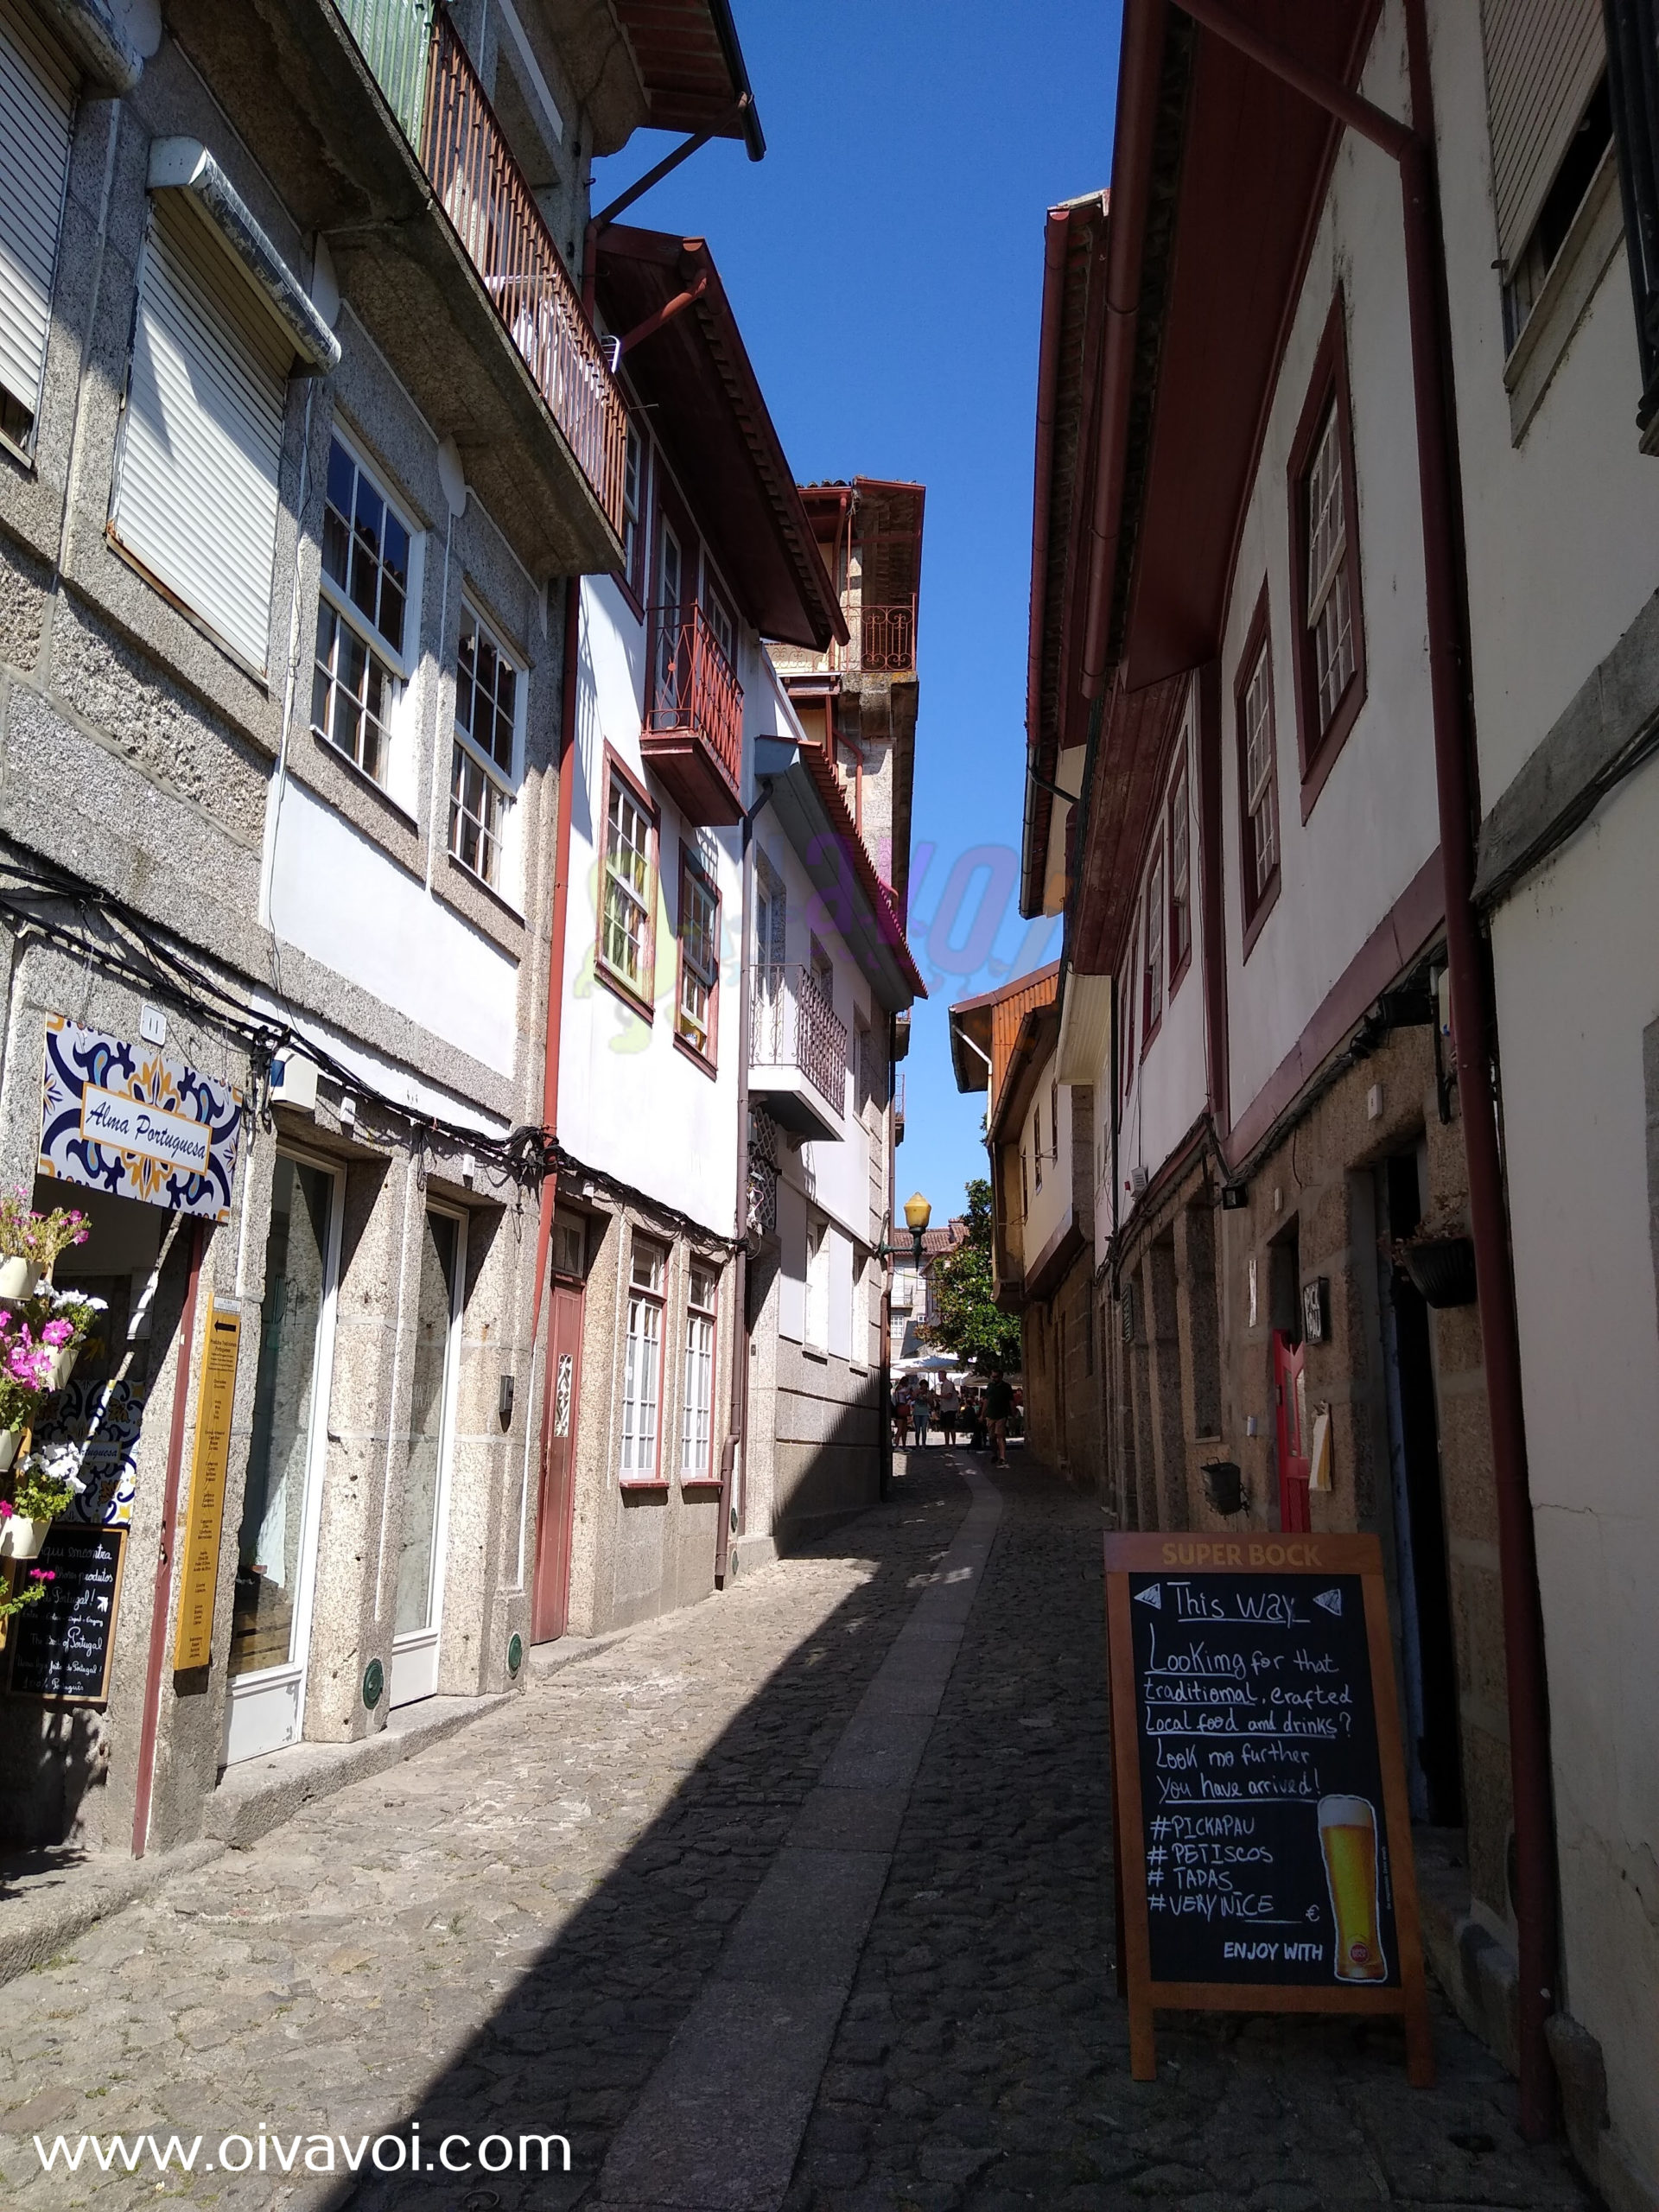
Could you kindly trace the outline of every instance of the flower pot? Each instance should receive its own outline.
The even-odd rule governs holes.
[[[51,1518],[33,1519],[14,1513],[0,1522],[0,1556],[31,1560],[40,1554],[52,1524]]]
[[[80,1346],[71,1344],[60,1351],[54,1358],[48,1389],[54,1393],[65,1388],[71,1377],[79,1356]]]
[[[1243,1510],[1245,1501],[1241,1467],[1236,1463],[1224,1460],[1201,1463],[1206,1499],[1212,1510],[1224,1516],[1230,1516]]]
[[[1452,1236],[1425,1241],[1400,1249],[1400,1262],[1413,1285],[1431,1307],[1442,1308],[1475,1304],[1478,1295],[1473,1242],[1467,1236]]]
[[[10,1470],[15,1463],[23,1432],[20,1427],[0,1433],[0,1473]]]
[[[6,1255],[0,1257],[0,1299],[22,1300],[32,1294],[37,1271],[34,1262],[23,1255]]]

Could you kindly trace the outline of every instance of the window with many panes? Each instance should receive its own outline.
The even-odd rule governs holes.
[[[720,901],[715,886],[696,860],[683,849],[681,861],[678,938],[679,982],[675,1033],[702,1058],[712,1065],[716,1056],[715,1028],[718,976]]]
[[[652,977],[655,823],[642,798],[613,764],[610,774],[603,859],[603,879],[599,950],[601,964],[636,997],[649,999]]]
[[[1122,1033],[1122,1079],[1126,1099],[1133,1083],[1135,1063],[1135,1007],[1138,993],[1134,987],[1137,974],[1135,960],[1135,948],[1132,938],[1125,977],[1117,990],[1117,1002]]]
[[[633,1240],[630,1262],[620,1471],[623,1481],[652,1481],[658,1478],[663,1361],[663,1318],[667,1255],[661,1247],[638,1237]]]
[[[1192,946],[1191,861],[1189,775],[1184,760],[1173,785],[1169,807],[1168,832],[1169,880],[1167,944],[1169,988],[1172,995],[1188,964]]]
[[[1155,853],[1146,882],[1142,978],[1143,1015],[1142,1023],[1142,1051],[1147,1047],[1160,1020],[1163,1008],[1164,896],[1164,858],[1161,844]]]
[[[331,441],[322,531],[321,574],[314,672],[313,727],[376,781],[385,785],[391,771],[391,729],[404,682],[411,543],[410,529],[351,448],[337,435]]]
[[[1363,701],[1365,670],[1357,550],[1358,524],[1344,334],[1344,303],[1338,291],[1327,320],[1291,453],[1289,477],[1292,536],[1294,673],[1304,819]]]
[[[626,427],[623,487],[623,517],[624,577],[632,590],[639,591],[641,586],[640,557],[644,540],[645,463],[645,439],[632,419]]]
[[[457,661],[448,850],[456,860],[493,887],[501,888],[503,834],[517,785],[520,715],[524,689],[521,671],[482,619],[463,602]]]
[[[708,1481],[715,1476],[712,1456],[717,1273],[711,1265],[694,1259],[690,1266],[686,1326],[680,1470],[682,1482]]]
[[[1240,806],[1243,906],[1247,933],[1264,912],[1277,890],[1279,853],[1276,741],[1267,594],[1264,589],[1250,628],[1236,683],[1236,702]]]

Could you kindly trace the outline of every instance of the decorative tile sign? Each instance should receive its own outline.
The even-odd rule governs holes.
[[[41,1174],[224,1224],[227,1222],[240,1132],[242,1094],[148,1046],[82,1027],[58,1014],[46,1022],[39,1171]]]
[[[48,1412],[35,1433],[37,1445],[72,1442],[81,1452],[79,1476],[86,1487],[60,1519],[66,1523],[113,1528],[129,1527],[137,1485],[137,1457],[145,1404],[145,1389],[126,1379],[105,1381],[73,1380],[50,1402]]]

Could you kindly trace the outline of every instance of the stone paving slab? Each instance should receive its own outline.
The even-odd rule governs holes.
[[[1378,2205],[1586,2212],[1593,2202],[1558,2152],[1519,2143],[1512,2082],[1443,2007],[1434,2018],[1440,2087],[1410,2090],[1397,2027],[1337,2020],[1162,2016],[1156,2082],[1129,2080],[1127,2020],[1115,1993],[1098,1511],[1036,1468],[999,1474],[995,1535],[944,1451],[910,1454],[891,1507],[546,1681],[474,1727],[156,1889],[7,1987],[0,2011],[0,2202],[42,2212],[185,2201],[245,2212],[1355,2212]],[[258,2172],[41,2174],[29,2136],[154,2130],[207,2138],[204,2159],[229,2133],[407,2138],[414,2123],[429,2153],[417,2174]],[[439,2174],[429,2152],[448,2133],[568,2137],[571,2171]]]

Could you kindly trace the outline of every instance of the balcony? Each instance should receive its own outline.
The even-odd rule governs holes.
[[[864,673],[910,673],[915,668],[916,606],[913,598],[907,603],[887,606],[866,605],[846,609],[850,634],[844,665]]]
[[[689,824],[715,826],[734,824],[742,818],[742,690],[701,607],[654,609],[651,617],[656,668],[641,738],[642,760],[668,792]]]
[[[428,0],[167,0],[168,26],[300,233],[321,235],[352,310],[439,439],[454,438],[469,484],[531,574],[604,573],[617,566],[625,423],[619,398],[579,299],[445,12]]]
[[[838,1140],[843,1134],[849,1036],[813,972],[801,966],[762,965],[751,974],[749,1084],[750,1098],[781,1126],[798,1136],[821,1141]]]

